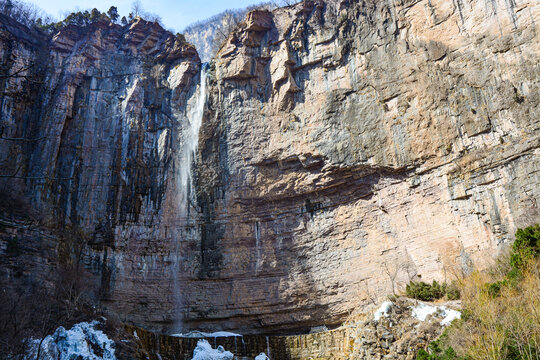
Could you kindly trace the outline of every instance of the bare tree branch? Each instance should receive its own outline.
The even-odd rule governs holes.
[[[0,78],[4,78],[19,77],[26,77],[29,75],[18,75],[30,69],[35,66],[35,64],[31,64],[31,65],[22,68],[16,71],[12,74],[8,74],[6,75],[0,74]]]

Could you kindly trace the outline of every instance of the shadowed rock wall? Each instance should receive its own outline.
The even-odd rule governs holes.
[[[178,199],[178,168],[192,165],[180,163],[178,152],[184,141],[184,135],[199,79],[200,61],[194,48],[154,23],[138,19],[127,28],[101,21],[87,27],[67,26],[50,40],[6,18],[2,18],[1,41],[3,67],[2,90],[2,119],[0,131],[0,161],[2,173],[3,216],[9,218],[25,203],[27,213],[35,213],[33,226],[55,230],[58,237],[58,248],[80,246],[82,250],[73,261],[83,262],[100,282],[98,290],[102,304],[130,321],[151,323],[173,318],[179,299],[175,296],[172,265],[178,265],[179,241],[185,236],[186,210]],[[46,258],[52,269],[68,253]],[[13,279],[13,271],[6,265],[4,281]],[[35,237],[35,244],[26,244],[29,249],[45,240]],[[40,270],[26,276],[40,279]],[[9,231],[18,231],[14,222]]]

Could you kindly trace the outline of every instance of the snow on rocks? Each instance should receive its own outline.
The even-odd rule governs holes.
[[[460,309],[460,301],[450,301],[433,304],[420,302],[409,298],[395,296],[392,300],[377,304],[369,313],[359,314],[356,322],[352,321],[348,327],[353,328],[350,338],[354,339],[350,356],[351,359],[372,359],[377,358],[382,359],[409,360],[415,358],[419,348],[426,348],[430,342],[440,336],[444,329],[451,321],[460,316],[460,312],[452,309]]]
[[[461,317],[461,312],[452,309],[448,309],[443,306],[442,308],[445,316],[441,323],[442,326],[446,326],[451,324],[453,320],[462,318]]]
[[[270,360],[270,358],[263,352],[256,356],[254,360]]]
[[[76,324],[68,331],[63,327],[57,328],[54,334],[48,336],[43,339],[32,339],[30,348],[24,360],[36,359],[39,350],[40,353],[39,360],[69,360],[73,359],[84,360],[115,360],[114,342],[103,332],[94,328],[99,322],[93,320],[91,323],[83,322]]]
[[[380,307],[374,314],[374,319],[375,321],[379,321],[382,316],[387,317],[389,312],[392,307],[393,303],[390,301],[386,301],[382,303]]]
[[[422,303],[419,303],[418,305],[412,308],[412,316],[421,321],[425,321],[428,315],[438,314],[444,319],[439,323],[443,326],[449,325],[452,321],[461,317],[461,313],[457,310],[449,309],[444,306],[433,306]]]
[[[420,303],[420,304],[412,308],[412,316],[421,321],[425,321],[428,315],[431,315],[437,312],[437,307],[432,306],[424,304],[425,303]]]
[[[193,356],[192,360],[232,360],[234,357],[233,353],[225,350],[221,345],[216,348],[218,349],[213,349],[211,345],[209,344],[207,340],[199,340],[195,349],[194,348]]]

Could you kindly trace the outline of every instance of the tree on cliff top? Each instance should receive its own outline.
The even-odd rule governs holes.
[[[0,0],[0,11],[3,15],[8,16],[24,25],[29,27],[33,27],[39,20],[43,23],[44,22],[52,22],[52,19],[47,15],[40,9],[35,6],[35,5],[16,0]]]
[[[117,7],[113,6],[111,6],[108,11],[107,14],[112,22],[114,23],[118,20],[119,16],[118,12]]]
[[[140,1],[141,0],[137,0],[133,2],[131,6],[133,17],[137,17],[142,15],[142,5]]]

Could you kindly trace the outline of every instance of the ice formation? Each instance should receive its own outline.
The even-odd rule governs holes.
[[[444,318],[441,322],[441,325],[445,326],[450,325],[453,320],[462,318],[461,317],[461,312],[452,309],[448,309],[444,307],[441,307],[444,312]]]
[[[384,301],[386,302],[383,302],[379,309],[374,313],[374,319],[375,321],[379,321],[382,316],[388,317],[388,313],[390,310],[393,304],[393,303],[389,301]]]
[[[105,333],[94,328],[98,323],[98,321],[84,322],[76,324],[68,331],[63,327],[57,328],[54,334],[46,336],[43,340],[39,339],[32,339],[29,351],[27,353],[24,360],[35,360],[39,351],[39,360],[69,360],[73,359],[84,360],[116,360],[114,346],[114,341],[108,338]]]
[[[218,349],[213,349],[211,345],[209,344],[207,340],[199,340],[195,349],[194,348],[193,356],[192,360],[232,360],[234,357],[233,353],[225,350],[221,345],[216,348]]]
[[[439,313],[444,319],[439,323],[443,326],[449,325],[452,321],[461,317],[461,313],[457,310],[449,309],[444,306],[433,306],[421,303],[412,309],[412,315],[417,319],[424,322],[428,315]]]
[[[210,333],[203,332],[197,331],[190,331],[192,332],[184,333],[172,334],[171,336],[177,337],[190,338],[206,338],[227,337],[242,337],[242,335],[235,333],[225,331],[221,331]]]

